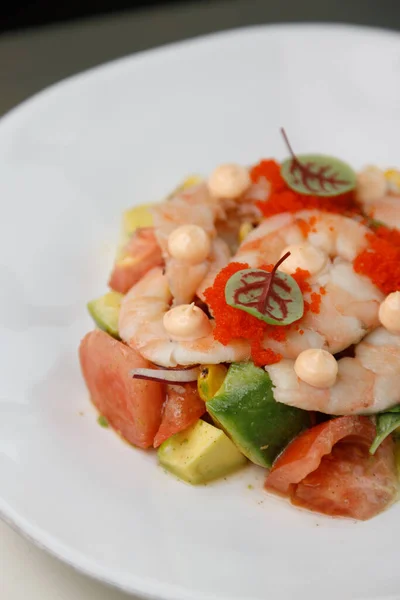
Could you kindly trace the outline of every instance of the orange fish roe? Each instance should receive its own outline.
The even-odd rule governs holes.
[[[400,248],[400,231],[396,229],[391,229],[387,227],[382,225],[375,229],[375,233],[380,239],[384,239],[392,245]]]
[[[309,292],[311,292],[311,287],[308,281],[308,279],[310,276],[310,271],[298,268],[297,268],[295,272],[295,273],[292,274],[293,279],[294,278],[303,294]]]
[[[368,233],[367,237],[369,244],[368,248],[362,251],[355,259],[353,265],[354,270],[358,273],[366,276],[385,294],[400,290],[400,233],[391,230],[385,227],[379,227],[375,233]]]
[[[214,337],[223,344],[226,345],[232,340],[242,338],[250,340],[252,357],[255,364],[259,365],[272,364],[281,360],[281,356],[271,350],[265,350],[261,347],[264,336],[268,331],[268,336],[281,339],[282,332],[277,330],[283,329],[282,327],[270,325],[243,311],[230,306],[226,303],[225,296],[225,286],[232,275],[241,270],[249,268],[248,263],[230,263],[218,273],[212,287],[208,288],[204,293],[206,301],[210,308],[214,316],[216,324],[214,331]]]
[[[219,272],[212,286],[205,291],[205,298],[214,316],[216,325],[214,331],[214,337],[224,345],[235,339],[244,338],[250,341],[252,358],[255,364],[260,366],[275,363],[281,360],[282,356],[270,349],[263,349],[263,341],[265,337],[281,342],[285,341],[287,332],[293,326],[289,325],[285,326],[270,325],[248,313],[228,305],[225,299],[225,288],[230,277],[240,270],[249,268],[248,263],[231,263]],[[293,276],[303,293],[310,292],[312,288],[306,279],[311,276],[308,271],[297,269]],[[305,302],[305,312],[309,309],[319,313],[318,297],[320,304],[321,298],[314,292],[311,296],[311,303]],[[265,265],[258,267],[267,271],[272,271],[273,265]]]
[[[286,184],[281,175],[280,170],[280,165],[274,160],[261,160],[258,164],[253,167],[250,172],[250,176],[253,182],[257,183],[264,179],[268,181],[270,185],[273,192],[282,190],[286,188]]]
[[[308,235],[311,231],[312,229],[310,221],[307,221],[303,219],[297,219],[297,224],[304,237],[308,237]]]
[[[320,313],[321,297],[321,295],[317,293],[313,292],[312,294],[311,292],[311,300],[309,308],[312,313],[318,314]]]
[[[259,164],[253,167],[250,174],[253,181],[256,182],[263,178],[269,181],[271,186],[271,192],[267,201],[258,201],[257,204],[265,217],[270,217],[283,212],[295,212],[306,209],[316,209],[328,212],[346,214],[361,214],[361,210],[355,199],[355,195],[353,191],[333,197],[322,197],[311,195],[302,195],[289,188],[280,173],[280,164],[273,160],[262,160]]]

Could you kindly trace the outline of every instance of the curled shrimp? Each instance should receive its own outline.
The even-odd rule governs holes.
[[[122,301],[119,319],[119,332],[122,340],[135,349],[144,357],[155,364],[165,367],[174,367],[178,365],[214,364],[247,360],[250,355],[249,344],[243,340],[234,341],[225,347],[215,340],[212,331],[207,336],[189,341],[173,340],[164,327],[163,320],[165,314],[169,309],[172,298],[168,280],[162,269],[158,267],[151,270],[131,289]]]
[[[333,415],[374,414],[390,408],[400,403],[400,336],[392,334],[385,329],[381,327],[368,335],[355,347],[355,356],[342,358],[338,362],[338,375],[335,383],[332,387],[324,389],[312,387],[298,378],[294,369],[294,361],[289,359],[283,360],[279,363],[265,367],[271,378],[274,388],[274,397],[279,402],[311,411],[317,411]]]
[[[253,221],[258,210],[251,200],[242,201],[212,197],[208,189],[207,184],[203,182],[179,192],[171,198],[153,207],[154,224],[156,237],[165,259],[166,274],[175,305],[191,302],[199,289],[201,294],[207,286],[201,283],[207,281],[228,263],[232,250],[237,248],[240,225],[252,216]],[[169,236],[179,227],[187,224],[200,226],[209,237],[211,244],[210,255],[200,263],[190,265],[171,256],[169,252],[168,243]]]
[[[286,358],[296,358],[300,352],[308,348],[321,348],[336,353],[359,341],[370,331],[379,326],[378,310],[383,295],[368,278],[358,274],[353,269],[353,260],[361,250],[367,247],[366,235],[369,231],[364,225],[344,216],[313,210],[307,210],[296,213],[282,213],[265,220],[246,237],[232,261],[247,263],[254,268],[277,262],[286,248],[292,244],[308,243],[326,254],[326,263],[320,271],[312,275],[309,280],[311,291],[304,294],[305,300],[311,302],[313,293],[320,296],[319,312],[308,311],[298,325],[298,329],[289,330],[284,342],[267,339],[264,344]]]
[[[365,214],[377,221],[391,228],[400,229],[400,173],[395,171],[389,171],[386,175],[381,169],[371,166],[366,168],[357,175],[357,199],[362,206]]]

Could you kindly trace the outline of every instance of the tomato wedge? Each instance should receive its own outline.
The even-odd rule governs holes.
[[[197,390],[197,384],[176,385],[167,385],[167,399],[165,403],[160,427],[154,439],[154,448],[158,447],[161,443],[173,435],[187,428],[196,422],[206,411],[205,403],[200,397]]]
[[[127,293],[133,285],[139,281],[151,268],[163,265],[163,260],[161,250],[156,239],[153,227],[137,229],[124,249],[124,257],[115,264],[109,280],[109,284],[110,288],[123,294]]]
[[[163,385],[157,382],[145,381],[131,378],[129,374],[130,369],[146,367],[151,365],[133,349],[118,341],[102,331],[97,330],[89,333],[85,336],[81,343],[79,352],[82,371],[93,402],[102,415],[106,417],[112,427],[130,443],[141,448],[146,448],[152,446],[154,437],[158,430],[161,422],[162,409],[165,398],[165,390]]]
[[[292,504],[333,516],[344,516],[362,520],[366,520],[380,513],[396,499],[398,488],[397,474],[394,456],[394,443],[389,437],[380,446],[374,456],[370,456],[369,449],[375,436],[375,427],[369,418],[360,416],[343,416],[320,424],[302,433],[290,443],[283,453],[278,457],[266,479],[265,486],[267,490],[290,498]]]

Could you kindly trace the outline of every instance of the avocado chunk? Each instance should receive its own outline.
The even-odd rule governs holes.
[[[90,301],[87,305],[88,310],[93,319],[98,327],[109,334],[116,339],[120,339],[118,328],[118,324],[120,308],[123,295],[115,291],[111,291],[97,299]]]
[[[276,402],[273,393],[273,386],[269,375],[262,369],[250,363],[234,363],[230,367],[222,385],[213,398],[206,403],[207,409],[214,421],[222,427],[244,455],[257,465],[269,468],[276,457],[294,437],[304,429],[310,426],[310,417],[308,412]]]
[[[225,476],[236,470],[247,462],[245,458],[223,431],[199,419],[198,422],[182,432],[176,434],[161,444],[157,454],[161,465],[181,479],[192,484],[204,484],[215,479]]]

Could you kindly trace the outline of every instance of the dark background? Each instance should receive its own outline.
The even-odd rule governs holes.
[[[61,22],[96,15],[100,15],[123,10],[128,10],[136,8],[143,8],[158,5],[178,3],[179,0],[82,0],[80,1],[74,0],[5,0],[3,8],[0,11],[0,31],[14,30],[16,29],[41,25],[56,22]],[[213,0],[201,0],[205,3]],[[186,0],[180,0],[182,3]]]
[[[250,0],[243,0],[240,4],[235,0],[226,0],[227,19],[231,19],[228,14],[234,9],[237,23],[281,21],[336,21],[400,29],[400,0],[261,0],[257,2]],[[0,32],[11,31],[18,29],[56,23],[66,22],[84,17],[91,17],[138,9],[142,11],[149,8],[170,6],[172,10],[179,5],[191,4],[206,5],[221,4],[219,0],[152,0],[3,0],[3,6],[0,10]],[[208,28],[212,29],[212,19]]]
[[[0,116],[37,92],[65,78],[114,59],[165,44],[210,33],[244,26],[286,22],[335,22],[379,27],[400,30],[400,0],[79,0],[3,0],[0,9]]]

